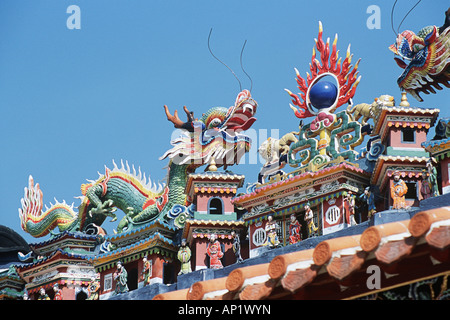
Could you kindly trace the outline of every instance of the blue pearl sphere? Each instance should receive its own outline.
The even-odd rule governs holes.
[[[320,109],[328,108],[333,105],[337,98],[337,87],[332,83],[328,81],[319,81],[311,87],[309,94],[309,98],[311,103],[315,108]]]

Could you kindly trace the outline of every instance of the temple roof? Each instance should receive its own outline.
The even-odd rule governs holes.
[[[193,283],[188,290],[182,289],[156,295],[153,299],[178,299],[197,300],[210,299],[229,300],[296,299],[317,299],[326,294],[327,299],[345,299],[361,297],[378,292],[368,288],[366,282],[369,275],[366,271],[369,267],[381,269],[382,287],[377,290],[380,291],[419,279],[427,279],[448,273],[450,258],[450,206],[417,212],[412,218],[368,227],[360,234],[331,238],[322,241],[310,248],[277,255],[270,259],[264,259],[259,263],[235,268],[227,274],[220,277]]]

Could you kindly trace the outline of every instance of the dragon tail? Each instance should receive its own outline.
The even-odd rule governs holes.
[[[33,178],[30,174],[28,188],[24,187],[24,196],[21,200],[22,208],[19,208],[19,214],[22,229],[34,237],[42,237],[48,234],[52,230],[58,227],[61,232],[68,229],[78,219],[77,214],[73,209],[73,205],[69,206],[65,202],[61,203],[57,202],[43,212],[43,194],[38,183],[35,186]]]

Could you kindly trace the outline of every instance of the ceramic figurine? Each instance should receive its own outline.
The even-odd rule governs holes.
[[[237,264],[238,263],[243,262],[243,258],[241,256],[241,251],[240,253],[241,248],[240,243],[240,238],[238,234],[237,234],[235,230],[233,230],[232,229],[231,234],[233,238],[233,251],[235,254]]]
[[[355,199],[353,194],[352,191],[348,191],[346,196],[344,198],[344,207],[346,223],[351,226],[357,225],[354,215],[355,215]]]
[[[440,195],[438,187],[437,175],[437,171],[435,167],[433,165],[431,160],[430,158],[427,162],[428,176],[428,180],[431,190],[432,197],[433,196],[438,196]]]
[[[151,263],[148,261],[147,256],[144,256],[143,259],[143,266],[142,275],[144,283],[144,286],[150,284],[151,270]]]
[[[394,179],[393,183],[391,187],[391,196],[393,200],[393,209],[405,209],[407,208],[405,198],[405,196],[408,190],[408,188],[405,182],[400,178],[400,174],[398,170],[397,169],[394,173]]]
[[[314,215],[309,203],[309,201],[305,206],[305,214],[304,219],[307,223],[308,231],[308,237],[311,237],[318,229],[319,228],[315,226],[313,219]]]
[[[217,235],[213,234],[212,234],[210,238],[210,241],[207,247],[207,254],[210,258],[210,268],[213,269],[219,269],[223,268],[223,266],[221,260],[220,260],[224,255],[223,251],[222,251],[220,243],[217,239]]]
[[[187,245],[187,243],[186,239],[182,239],[180,248],[179,249],[177,255],[178,260],[181,262],[181,269],[178,275],[185,274],[186,274],[192,271],[191,266],[190,260],[192,255],[190,249]]]
[[[88,286],[88,296],[87,300],[98,300],[99,296],[100,283],[99,282],[95,276],[93,276],[92,275],[91,280]]]
[[[290,244],[294,244],[300,241],[301,241],[301,235],[300,231],[301,229],[301,225],[294,214],[291,214],[290,218],[289,233],[289,242]]]
[[[117,266],[117,270],[114,274],[114,279],[116,282],[115,294],[120,294],[125,293],[129,291],[129,289],[127,285],[127,272],[123,265],[121,261],[118,261]]]
[[[422,172],[422,180],[420,190],[421,195],[423,200],[430,198],[432,196],[432,192],[431,189],[432,189],[431,185],[429,181],[429,174],[428,170],[424,169]]]
[[[53,289],[55,293],[53,301],[54,300],[63,300],[63,296],[62,291],[63,290],[59,289],[59,286],[56,282],[53,286]]]
[[[273,216],[269,214],[268,219],[265,227],[266,235],[266,240],[264,244],[262,245],[267,246],[268,246],[272,248],[277,247],[280,245],[277,234],[278,224],[273,220]]]
[[[50,300],[50,298],[46,293],[44,288],[42,286],[39,290],[39,295],[38,300]]]
[[[364,202],[365,200],[368,207],[368,218],[370,219],[374,214],[376,212],[375,201],[374,193],[370,190],[370,186],[369,186],[365,188],[364,193],[360,195],[360,197]]]

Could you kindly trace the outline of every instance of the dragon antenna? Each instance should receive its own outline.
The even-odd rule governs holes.
[[[398,32],[395,31],[393,23],[393,17],[394,9],[398,0],[395,0],[395,1],[392,7],[391,12],[391,27],[396,37],[397,37],[398,33]]]
[[[239,83],[240,91],[242,91],[242,87],[241,83],[239,79],[230,67],[229,67],[222,61],[215,56],[212,51],[210,47],[210,39],[212,31],[212,28],[211,28],[209,33],[208,40],[208,48],[212,56],[226,67],[227,67],[234,76],[238,82]]]
[[[245,41],[242,48],[241,52],[240,59],[241,68],[242,70],[249,79],[251,83],[250,88],[250,93],[252,90],[253,82],[251,78],[248,74],[244,69],[242,61],[243,53],[245,46],[247,42],[247,40],[245,40]]]
[[[420,1],[417,1],[415,5],[409,10],[400,23],[398,27],[397,34],[402,24],[406,18],[410,13],[422,0],[418,0]]]

